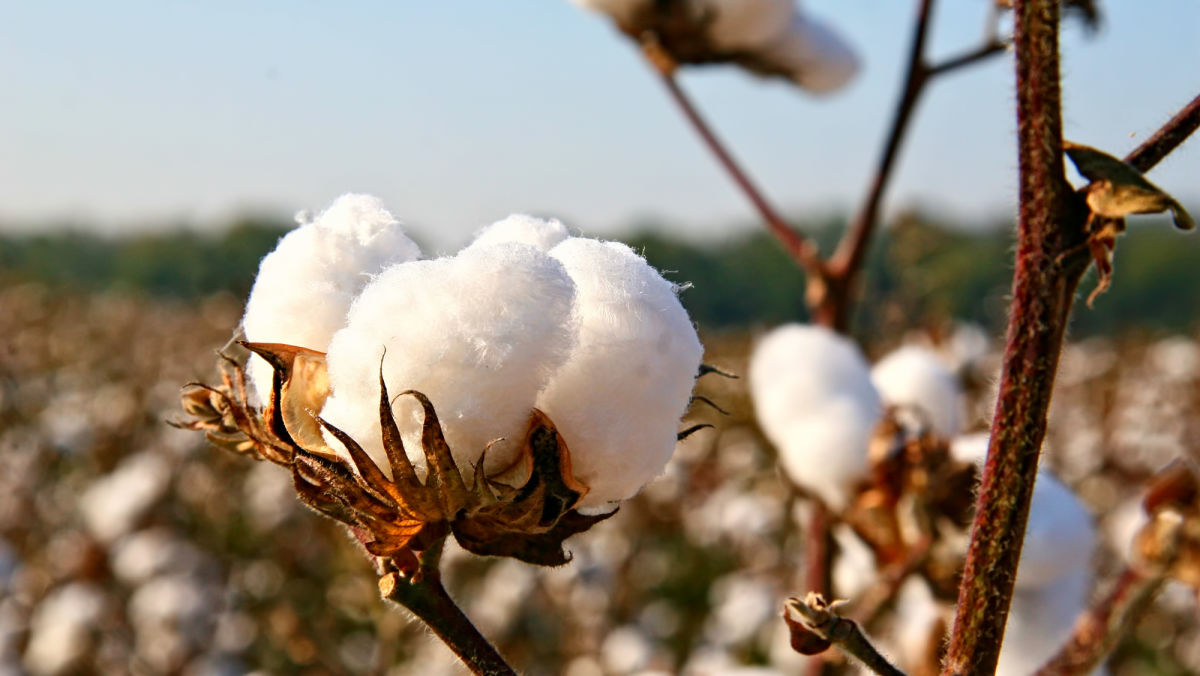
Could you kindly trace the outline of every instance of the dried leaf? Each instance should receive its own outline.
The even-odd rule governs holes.
[[[274,370],[271,395],[265,415],[272,432],[282,439],[315,451],[329,452],[313,412],[321,410],[330,392],[330,388],[324,353],[298,346],[274,343],[250,343],[241,340],[241,344],[270,363]]]
[[[1181,458],[1173,461],[1157,473],[1150,482],[1143,503],[1146,512],[1151,515],[1168,508],[1175,509],[1184,514],[1200,512],[1200,473],[1192,463]]]
[[[1087,202],[1092,212],[1101,217],[1119,219],[1131,214],[1144,214],[1171,211],[1176,227],[1187,231],[1195,228],[1195,222],[1185,209],[1171,196],[1147,180],[1138,169],[1114,157],[1094,148],[1064,141],[1064,150],[1080,173],[1091,182],[1087,189]]]

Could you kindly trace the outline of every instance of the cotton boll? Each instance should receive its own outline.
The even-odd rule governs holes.
[[[53,590],[37,605],[30,621],[30,638],[23,657],[24,666],[33,674],[48,675],[64,673],[79,662],[88,652],[91,642],[92,629],[104,613],[106,602],[103,592],[96,585],[74,582]]]
[[[708,26],[708,36],[716,48],[731,50],[753,50],[780,38],[788,29],[796,10],[793,0],[704,0],[700,3],[700,12],[711,12],[711,22]]]
[[[479,231],[469,248],[488,246],[506,242],[512,242],[530,245],[542,251],[548,251],[570,236],[566,226],[556,219],[545,220],[524,214],[515,214],[494,223]]]
[[[166,493],[171,475],[171,468],[165,460],[151,452],[143,452],[126,459],[112,472],[96,480],[80,495],[79,506],[89,531],[99,540],[109,542],[130,531],[155,503]]]
[[[571,0],[575,4],[589,10],[607,15],[619,23],[628,24],[642,11],[653,4],[654,0]]]
[[[551,250],[550,255],[561,262],[575,284],[577,296],[573,319],[578,328],[578,343],[535,404],[555,423],[570,449],[573,474],[590,489],[580,505],[587,508],[630,497],[664,468],[675,447],[679,421],[687,407],[703,351],[693,325],[676,296],[676,286],[666,280],[631,249],[623,244],[571,237]]]
[[[931,350],[917,345],[908,345],[893,351],[877,363],[871,372],[872,381],[886,404],[918,410],[937,436],[945,438],[956,436],[961,430],[965,406],[964,397],[960,383],[955,376]]]
[[[1016,582],[1019,589],[1035,588],[1057,584],[1057,580],[1074,571],[1090,572],[1089,564],[1095,544],[1096,535],[1090,514],[1071,490],[1050,474],[1041,471],[1036,480]]]
[[[866,470],[868,440],[882,409],[878,394],[871,382],[867,362],[853,343],[825,328],[792,324],[775,329],[760,340],[751,355],[749,369],[750,389],[759,423],[769,440],[778,448],[783,468],[796,483],[819,494],[834,508],[841,508],[846,501],[849,484]]]
[[[434,405],[459,468],[467,474],[489,441],[505,436],[508,442],[489,454],[489,463],[505,461],[504,449],[521,442],[535,397],[563,362],[575,339],[571,314],[576,288],[560,262],[530,246],[512,243],[468,248],[455,257],[406,263],[389,268],[372,281],[350,307],[348,325],[333,337],[327,355],[332,393],[321,415],[357,440],[381,465],[384,461],[378,415],[380,358],[387,349],[382,369],[391,394],[414,388],[428,396]],[[412,398],[399,398],[393,408],[411,459],[420,466],[425,463],[419,440],[421,413]]]
[[[789,30],[782,32],[776,39],[759,50],[758,55],[761,60],[775,65],[791,74],[791,79],[802,88],[817,94],[831,93],[843,87],[858,73],[859,59],[849,44],[831,28],[820,21],[801,14],[795,14]]]
[[[996,672],[997,676],[1023,676],[1033,673],[1055,654],[1070,634],[1077,616],[1085,608],[1090,586],[1090,572],[1085,568],[1075,570],[1050,585],[1033,589],[1018,589],[1014,594]]]
[[[283,237],[274,251],[263,259],[246,307],[243,326],[247,339],[253,342],[285,343],[324,351],[334,333],[346,324],[346,314],[353,300],[374,274],[393,264],[418,259],[420,250],[404,233],[400,224],[384,207],[378,198],[365,195],[346,194],[340,197],[311,223],[304,224]],[[263,359],[253,358],[250,363],[250,379],[260,398],[265,399],[270,389],[272,369]]]
[[[1048,472],[1039,472],[1034,488],[1016,581],[1017,589],[1031,589],[1050,585],[1075,570],[1088,571],[1096,539],[1095,527],[1087,510],[1071,490]],[[988,438],[986,433],[961,436],[951,442],[951,453],[955,458],[982,466],[985,460]]]

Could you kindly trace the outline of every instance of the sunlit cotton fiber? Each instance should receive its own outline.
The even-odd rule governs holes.
[[[944,438],[953,437],[961,431],[965,405],[964,395],[958,379],[932,350],[916,345],[908,345],[891,352],[878,362],[871,371],[872,380],[885,404],[914,410],[923,422],[927,423],[937,435]]]
[[[381,464],[384,458],[378,415],[380,361],[391,394],[414,388],[428,396],[435,406],[457,463],[467,475],[489,442],[503,436],[509,441],[489,455],[489,462],[504,462],[506,449],[521,441],[535,397],[575,344],[575,325],[571,318],[576,289],[561,262],[529,245],[507,243],[469,248],[455,257],[405,263],[389,268],[369,283],[350,308],[348,325],[334,336],[327,353],[332,394],[321,414],[360,442]],[[419,442],[420,409],[410,397],[399,398],[393,407],[413,462],[424,465]]]
[[[550,255],[562,263],[578,290],[572,320],[579,338],[568,358],[535,403],[555,422],[570,448],[574,475],[591,488],[581,505],[594,506],[629,497],[662,471],[675,446],[679,420],[687,407],[703,350],[689,317],[677,298],[677,286],[661,277],[645,260],[624,244],[572,237],[551,250]]]
[[[838,34],[823,22],[801,14],[793,16],[789,30],[783,32],[778,38],[756,50],[756,55],[765,62],[773,64],[789,73],[791,80],[800,87],[816,94],[831,93],[842,88],[852,80],[859,70],[859,59],[852,47]]]
[[[846,503],[848,485],[865,471],[868,440],[882,410],[879,396],[871,382],[869,367],[858,348],[851,341],[823,327],[790,324],[775,329],[760,340],[751,355],[749,369],[750,389],[759,423],[767,437],[778,448],[782,467],[796,483],[818,494],[836,509]]]
[[[543,219],[523,214],[514,214],[482,229],[471,243],[469,248],[474,248],[507,242],[527,244],[543,251],[548,251],[569,237],[569,233],[565,225],[556,219]]]
[[[379,198],[365,195],[349,194],[340,197],[312,222],[303,224],[283,237],[273,252],[263,259],[246,307],[242,326],[250,342],[284,343],[324,351],[333,335],[346,324],[348,310],[353,300],[371,279],[389,265],[417,259],[420,255],[419,247],[404,234],[401,224],[385,209]],[[270,388],[272,370],[264,360],[256,358],[249,363],[251,381],[260,398],[265,401]]]

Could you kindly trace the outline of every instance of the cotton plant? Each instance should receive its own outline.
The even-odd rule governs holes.
[[[443,541],[451,535],[468,551],[550,566],[568,562],[563,540],[610,516],[620,503],[662,472],[678,440],[691,431],[678,431],[701,366],[703,347],[678,298],[679,290],[624,244],[571,236],[561,222],[517,214],[481,230],[472,243],[456,254],[426,260],[377,198],[346,195],[312,221],[301,223],[264,259],[243,319],[244,346],[269,369],[267,377],[229,358],[219,387],[196,385],[185,390],[184,407],[193,419],[184,426],[205,431],[213,443],[290,468],[297,495],[310,507],[347,525],[375,562],[383,595],[413,610],[476,668],[508,669],[440,587],[437,564]],[[249,392],[257,392],[265,406],[254,406]]]
[[[836,30],[797,6],[792,0],[573,0],[575,4],[607,16],[625,33],[652,49],[659,61],[684,64],[734,63],[756,74],[784,79],[811,93],[824,94],[840,89],[853,79],[859,69],[859,60],[853,48]]]

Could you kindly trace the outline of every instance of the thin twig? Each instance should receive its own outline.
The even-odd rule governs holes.
[[[787,600],[787,607],[797,613],[804,628],[828,642],[836,646],[845,653],[857,659],[873,672],[882,676],[905,676],[902,672],[890,663],[867,639],[856,622],[838,615],[836,609],[838,602],[828,603],[822,595],[810,591],[804,600],[792,597]]]
[[[729,176],[749,200],[766,224],[770,232],[793,258],[811,274],[823,274],[824,266],[816,247],[812,242],[789,226],[727,149],[680,86],[671,68],[665,65],[661,57],[650,56],[656,47],[651,35],[644,39],[643,50],[656,73],[678,107]]]
[[[405,577],[396,572],[390,572],[380,577],[379,586],[382,597],[403,606],[424,622],[464,663],[475,674],[483,676],[517,676],[515,672],[466,616],[444,588],[437,565],[440,550],[436,549],[421,557],[420,572],[410,577]]]
[[[812,510],[805,534],[804,571],[806,587],[821,595],[833,595],[832,584],[832,566],[834,553],[832,533],[832,515],[829,509],[821,499],[813,499],[808,502]],[[817,656],[809,662],[806,672],[808,676],[819,676],[827,671],[827,662]]]
[[[1058,46],[1059,0],[1017,0],[1014,6],[1020,203],[1016,268],[1000,388],[969,547],[960,587],[955,621],[942,674],[993,674],[1006,625],[1037,470],[1039,453],[1046,430],[1047,413],[1061,347],[1077,284],[1088,263],[1086,256],[1063,257],[1082,242],[1086,208],[1064,179]]]
[[[1198,95],[1158,130],[1125,158],[1126,162],[1143,172],[1147,172],[1187,139],[1194,132],[1200,127],[1200,95]]]
[[[892,175],[895,162],[917,103],[928,83],[934,78],[975,63],[1004,51],[1007,45],[992,36],[978,48],[934,66],[930,66],[925,56],[925,46],[932,14],[933,0],[918,0],[917,17],[913,31],[913,39],[908,58],[904,87],[896,107],[883,151],[863,202],[828,264],[829,278],[825,298],[819,298],[813,312],[820,322],[843,331],[849,323],[850,298],[864,262],[869,243],[878,225],[883,196]]]

